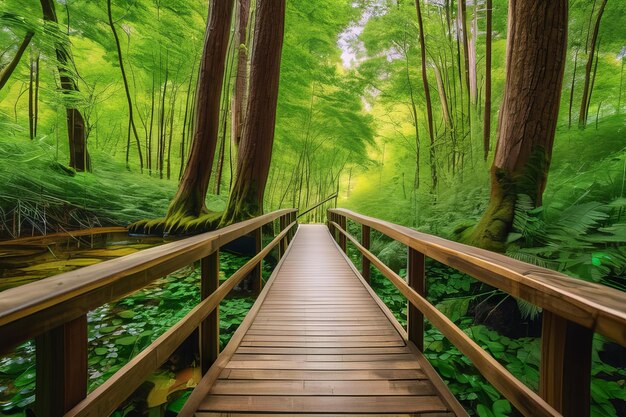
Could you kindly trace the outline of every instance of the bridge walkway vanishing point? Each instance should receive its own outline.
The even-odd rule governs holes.
[[[368,413],[433,417],[467,415],[413,343],[408,341],[391,313],[373,292],[333,240],[325,225],[301,225],[284,259],[276,269],[260,297],[226,350],[222,353],[194,393],[195,397],[203,397],[195,415],[199,417],[245,415],[273,413],[341,414]]]

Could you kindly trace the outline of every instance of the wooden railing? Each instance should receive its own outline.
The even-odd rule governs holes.
[[[419,349],[423,349],[424,317],[437,328],[465,355],[470,359],[485,378],[497,389],[524,415],[530,417],[553,416],[577,417],[590,416],[591,349],[593,332],[599,333],[626,347],[626,293],[604,286],[572,278],[557,272],[512,259],[506,256],[418,232],[409,228],[342,209],[329,209],[328,214],[328,226],[342,249],[346,251],[346,238],[362,253],[362,276],[369,281],[371,263],[396,286],[409,302],[407,336]],[[501,290],[515,297],[523,299],[543,309],[539,395],[527,387],[469,337],[426,299],[425,257],[431,258]],[[408,268],[406,281],[394,272],[369,251],[370,235],[372,228],[408,246]],[[361,243],[346,231],[346,218],[361,225]]]
[[[258,295],[262,285],[259,263],[278,244],[280,256],[285,252],[296,226],[296,209],[284,209],[214,231],[142,251],[137,253],[45,279],[0,293],[0,354],[7,353],[19,343],[36,338],[36,415],[40,417],[79,416],[108,416],[140,386],[196,329],[200,329],[200,356],[203,373],[209,368],[219,353],[219,330],[218,309],[220,301],[246,276],[252,275]],[[199,260],[201,265],[201,302],[182,319],[124,366],[102,385],[87,395],[87,312],[142,288],[155,280]],[[219,280],[219,251],[222,246],[249,233],[256,237],[258,253],[220,286]],[[279,218],[281,232],[266,246],[261,249],[261,227]]]

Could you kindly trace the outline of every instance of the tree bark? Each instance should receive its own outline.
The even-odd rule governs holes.
[[[436,163],[435,136],[434,132],[432,106],[429,85],[427,75],[426,51],[425,38],[423,27],[423,23],[421,11],[420,0],[415,0],[419,30],[419,37],[421,57],[421,61],[422,79],[424,87],[424,91],[426,104],[428,129],[430,140],[430,154],[431,176],[431,190],[434,194],[436,190],[438,181]]]
[[[246,111],[247,119],[244,127],[239,151],[236,177],[230,197],[228,206],[222,218],[221,225],[228,224],[261,214],[263,210],[263,198],[270,166],[274,136],[276,112],[280,74],[280,67],[284,30],[285,0],[258,0],[250,74],[250,92]]]
[[[19,63],[23,55],[31,41],[34,35],[34,32],[30,31],[26,33],[26,34],[15,55],[11,61],[0,71],[0,90],[4,87]]]
[[[241,140],[242,128],[245,121],[245,106],[247,86],[248,70],[248,46],[246,42],[247,38],[247,30],[250,4],[250,0],[238,0],[239,5],[237,15],[237,29],[235,43],[237,50],[237,68],[235,84],[232,101],[232,116],[231,127],[232,133],[231,135],[233,144],[238,148]]]
[[[70,102],[66,103],[66,113],[68,132],[70,158],[69,165],[77,171],[81,171],[90,170],[90,158],[87,149],[85,130],[85,121],[80,111]],[[58,70],[62,89],[66,95],[71,95],[80,91],[74,77],[70,69],[75,67],[71,54],[63,42],[57,42],[55,46],[58,65]],[[54,26],[54,30],[59,32],[57,36],[66,36],[59,29],[54,0],[40,0],[44,21],[51,22]]]
[[[583,129],[586,125],[588,113],[589,96],[590,92],[591,75],[594,63],[594,58],[596,51],[596,46],[602,17],[606,6],[607,0],[603,0],[599,8],[591,40],[589,47],[588,56],[585,72],[585,78],[579,115],[579,127]]]
[[[140,166],[140,170],[143,174],[143,157],[139,137],[133,116],[134,114],[134,110],[128,81],[124,65],[119,37],[113,21],[111,0],[107,0],[107,9],[109,25],[113,34],[116,46],[119,64],[129,109],[129,121],[128,136],[127,146],[130,142],[130,135],[131,129],[135,138]],[[128,157],[126,162],[128,167]],[[128,156],[128,149],[127,154]]]
[[[218,131],[220,103],[225,67],[225,60],[233,8],[233,0],[211,2],[210,15],[207,24],[207,29],[197,89],[193,140],[191,147],[190,155],[177,192],[168,210],[165,227],[166,231],[170,231],[190,221],[208,213],[205,201],[215,153]]]
[[[542,205],[542,195],[546,185],[558,115],[566,56],[567,38],[568,0],[536,1],[510,0],[505,91],[499,125],[499,136],[491,171],[491,195],[488,207],[469,237],[470,243],[493,250],[503,250],[512,225],[518,194],[529,195],[536,207]]]
[[[483,152],[484,160],[486,161],[489,155],[491,131],[491,118],[492,74],[492,19],[493,0],[486,0],[486,43],[485,66],[486,70],[485,75],[485,108],[484,112],[483,141]]]

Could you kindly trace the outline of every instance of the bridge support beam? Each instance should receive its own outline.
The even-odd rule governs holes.
[[[87,396],[87,317],[83,315],[36,338],[36,414],[41,416],[58,417],[62,416]]]
[[[590,413],[591,354],[593,333],[592,331],[544,309],[542,319],[542,344],[539,394],[545,400],[565,417],[588,417]]]
[[[202,374],[205,374],[217,358],[219,354],[219,305],[215,309],[200,325],[199,340],[200,359]],[[219,262],[219,250],[217,250],[201,260],[201,299],[204,299],[211,295],[219,286],[219,273],[220,269]]]
[[[424,298],[426,295],[425,268],[425,255],[412,248],[408,248],[408,262],[407,269],[408,285]],[[421,312],[409,302],[408,304],[407,331],[409,340],[413,342],[421,352],[424,348],[424,318]]]

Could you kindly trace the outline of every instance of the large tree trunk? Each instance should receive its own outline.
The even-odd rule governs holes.
[[[485,213],[468,238],[472,244],[494,250],[503,250],[512,225],[518,194],[530,195],[536,207],[540,206],[548,175],[559,108],[566,56],[568,0],[537,1],[510,0],[506,68],[506,83],[499,125],[499,136],[491,172],[491,197]]]
[[[603,1],[599,8],[588,52],[588,57],[585,72],[585,79],[581,101],[579,117],[579,127],[584,128],[587,121],[589,101],[590,92],[591,76],[594,63],[594,58],[596,51],[596,45],[598,41],[598,36],[602,17],[606,6],[607,0],[603,0]]]
[[[493,10],[492,0],[486,0],[486,43],[485,66],[485,98],[483,144],[483,152],[484,160],[486,161],[488,157],[490,147],[491,127],[491,119],[492,73],[491,75],[492,67],[492,8]]]
[[[237,50],[237,70],[235,84],[232,101],[232,117],[231,126],[232,132],[231,136],[232,143],[238,148],[240,143],[243,125],[245,121],[245,106],[247,86],[248,68],[248,57],[247,30],[250,4],[250,0],[238,0],[239,5],[237,15],[237,29],[235,43]]]
[[[230,197],[228,206],[221,221],[223,225],[228,224],[261,214],[263,210],[263,198],[270,166],[274,136],[276,112],[280,74],[280,67],[284,28],[285,0],[258,0],[250,74],[250,91],[246,114],[247,118],[243,131],[238,158],[236,178]]]
[[[155,226],[164,226],[164,232],[182,232],[202,226],[193,222],[199,221],[199,217],[208,213],[205,201],[215,153],[218,131],[220,103],[225,65],[225,59],[233,7],[233,0],[211,2],[210,15],[207,24],[207,30],[201,64],[196,97],[196,106],[193,141],[191,145],[190,155],[176,194],[171,203],[165,219],[165,224],[155,224]],[[151,222],[138,224],[134,227],[141,227],[150,228]]]
[[[425,38],[423,27],[423,22],[421,12],[420,0],[415,0],[419,30],[419,37],[421,57],[421,61],[422,79],[424,87],[424,91],[426,104],[428,129],[430,140],[430,157],[432,189],[433,194],[436,190],[438,181],[436,162],[435,137],[433,122],[432,104],[431,101],[429,85],[427,75],[426,51]]]
[[[79,171],[90,170],[90,160],[86,145],[85,126],[85,121],[80,111],[69,102],[66,105],[70,159],[69,166]],[[75,67],[71,54],[64,42],[57,42],[55,46],[58,65],[58,70],[61,84],[61,88],[67,95],[71,95],[79,91],[74,75],[70,70]],[[44,20],[52,23],[58,36],[65,36],[58,28],[58,21],[56,13],[54,0],[40,0],[43,13]]]
[[[134,110],[128,81],[123,60],[121,47],[118,35],[113,21],[111,0],[107,0],[107,9],[109,25],[113,34],[116,46],[118,58],[118,63],[119,63],[126,96],[129,109],[129,122],[127,146],[130,142],[130,135],[131,129],[135,138],[138,154],[140,166],[140,170],[143,174],[143,157],[139,137],[134,119]],[[128,154],[128,148],[127,150],[127,156]]]
[[[26,34],[16,53],[13,58],[0,72],[0,90],[4,87],[14,71],[21,59],[28,46],[34,35],[34,32],[30,31],[26,33]]]

